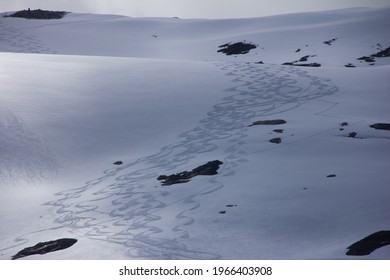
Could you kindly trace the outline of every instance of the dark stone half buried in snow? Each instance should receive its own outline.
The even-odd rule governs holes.
[[[121,161],[117,161],[112,164],[116,165],[121,165],[124,163]]]
[[[390,130],[390,123],[376,123],[374,124],[369,126],[372,128],[380,130]]]
[[[278,125],[285,124],[286,122],[285,120],[281,119],[276,119],[272,120],[261,120],[253,122],[249,127],[257,125]]]
[[[377,249],[384,246],[390,245],[390,231],[379,231],[377,232],[372,234],[349,246],[347,249],[346,255],[362,256],[367,255],[368,255]]]
[[[278,137],[279,138],[274,138],[268,141],[271,143],[278,144],[280,144],[282,141],[282,139]]]
[[[219,169],[219,165],[223,164],[221,161],[217,160],[213,161],[211,161],[203,165],[199,166],[195,168],[191,171],[184,171],[179,173],[168,175],[160,175],[157,179],[157,180],[162,181],[162,185],[165,186],[182,183],[186,183],[190,181],[190,179],[196,176],[203,175],[213,175],[218,174],[217,171]]]
[[[228,43],[220,46],[217,48],[221,48],[216,52],[221,52],[226,54],[227,55],[247,54],[251,49],[253,49],[257,48],[257,46],[251,43],[239,42],[235,43],[232,43],[234,44]]]
[[[60,239],[46,242],[41,242],[31,247],[28,247],[22,250],[12,257],[13,260],[17,259],[31,255],[40,254],[46,254],[52,252],[66,249],[74,245],[77,241],[77,239],[65,238],[64,239]]]
[[[283,65],[295,66],[310,67],[321,67],[321,64],[317,63],[299,63],[301,64],[291,62],[287,62],[282,64]]]

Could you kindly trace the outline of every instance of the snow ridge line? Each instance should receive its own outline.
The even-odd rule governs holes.
[[[191,211],[201,207],[200,198],[225,187],[218,179],[222,176],[231,176],[235,174],[235,167],[245,160],[246,153],[242,148],[248,125],[253,118],[274,115],[280,115],[299,106],[304,103],[336,92],[337,88],[327,80],[311,76],[306,72],[295,67],[287,67],[271,65],[259,65],[252,63],[216,63],[217,67],[222,70],[234,85],[225,90],[228,94],[220,103],[215,105],[198,126],[179,135],[177,142],[162,148],[158,153],[139,159],[132,163],[104,171],[102,176],[88,182],[82,187],[58,193],[59,199],[45,203],[56,210],[56,222],[75,231],[85,232],[85,236],[123,245],[126,249],[129,257],[145,259],[215,259],[224,257],[214,253],[199,251],[188,247],[185,241],[192,237],[187,227],[197,222],[191,215]],[[178,197],[175,195],[176,188],[162,188],[151,187],[160,173],[180,170],[181,166],[194,160],[199,153],[216,154],[224,142],[230,145],[222,151],[224,163],[218,174],[212,177],[202,184],[204,188],[192,188],[190,192]],[[175,215],[174,219],[165,211],[174,211]]]

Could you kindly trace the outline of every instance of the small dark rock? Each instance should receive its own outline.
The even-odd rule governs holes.
[[[218,213],[223,214],[227,213],[225,212],[227,211],[221,211]]]
[[[348,134],[348,137],[353,138],[354,138],[358,135],[357,134],[356,132],[352,132]]]
[[[226,205],[226,207],[232,208],[230,207],[237,207],[239,205],[228,204],[230,205]]]
[[[273,131],[276,133],[282,133],[285,131],[282,129],[274,129]]]
[[[254,62],[257,64],[264,64],[263,61],[257,61],[259,62]]]
[[[282,140],[281,138],[274,138],[268,141],[271,143],[278,144],[279,144],[283,141]]]
[[[273,120],[261,120],[253,122],[251,125],[248,126],[263,125],[278,125],[285,124],[286,122],[285,120],[281,119],[277,119]]]
[[[328,178],[335,178],[336,176],[336,174],[331,174],[326,177]]]
[[[121,165],[124,163],[121,161],[117,161],[112,164],[116,165]]]
[[[64,239],[60,239],[46,242],[41,242],[31,247],[28,247],[22,250],[12,257],[13,260],[17,259],[31,255],[40,254],[44,254],[60,250],[63,250],[68,248],[74,245],[77,241],[77,239],[65,238]]]
[[[307,55],[302,57],[297,61],[301,62],[305,62],[309,60],[308,59],[310,56],[311,55]]]
[[[348,122],[343,122],[339,125],[342,126],[348,126],[349,125]]]
[[[302,50],[299,48],[294,52],[300,52]]]
[[[345,67],[350,68],[354,68],[357,66],[352,65],[354,64],[349,63],[345,65]]]
[[[362,256],[367,255],[368,255],[377,249],[384,246],[390,245],[390,231],[379,231],[377,232],[372,234],[349,246],[347,249],[346,255]]]
[[[390,123],[376,123],[374,124],[369,126],[372,128],[380,130],[390,130]]]

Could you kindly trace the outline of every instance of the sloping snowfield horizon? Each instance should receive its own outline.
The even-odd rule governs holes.
[[[376,123],[390,123],[390,57],[358,58],[369,57],[390,47],[390,35],[385,26],[390,26],[390,8],[380,9],[359,8],[346,10],[227,20],[144,18],[70,13],[58,20],[31,20],[0,16],[0,222],[0,259],[10,259],[25,247],[60,238],[73,238],[78,240],[72,247],[42,255],[30,255],[24,259],[390,259],[390,246],[384,246],[362,256],[346,255],[347,247],[376,232],[389,230],[389,184],[390,132],[369,127]],[[171,185],[162,184],[158,176],[182,173],[215,160],[221,161],[217,174],[192,177],[189,181]],[[237,42],[252,44],[257,47],[245,54],[225,55],[218,46]],[[282,124],[252,125],[264,120],[285,120]],[[317,63],[322,67],[294,66],[302,62]]]

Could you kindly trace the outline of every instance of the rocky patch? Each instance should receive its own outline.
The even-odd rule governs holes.
[[[338,38],[337,37],[329,40],[327,40],[322,43],[330,46],[331,46],[333,42],[335,42]]]
[[[370,55],[373,57],[378,57],[376,58],[383,57],[390,57],[390,47],[386,48],[386,49],[379,52],[375,54]]]
[[[220,49],[216,52],[220,52],[223,53],[227,55],[230,55],[247,54],[250,50],[258,48],[257,47],[257,46],[251,43],[240,42],[234,43],[233,44],[229,43],[221,45],[218,48]]]
[[[372,234],[349,246],[347,249],[346,255],[350,255],[359,256],[368,255],[377,249],[384,246],[390,245],[390,231],[379,231],[377,232]]]
[[[357,58],[357,60],[364,61],[371,64],[368,65],[375,65],[374,63],[376,62],[375,58],[379,58],[390,57],[390,47],[387,48],[369,56],[364,56]]]
[[[179,173],[168,175],[161,175],[156,179],[160,181],[163,186],[167,186],[175,184],[184,183],[189,182],[191,178],[201,175],[213,175],[218,174],[217,171],[219,169],[219,165],[223,164],[224,163],[218,160],[214,160],[216,161],[211,161],[194,169],[191,171],[184,171]]]
[[[39,255],[45,254],[56,251],[66,249],[74,245],[77,241],[77,239],[65,238],[64,239],[60,239],[46,242],[41,242],[31,247],[28,247],[22,250],[12,257],[13,260],[25,257],[30,255],[41,254]]]
[[[52,11],[37,9],[38,10],[33,10],[27,9],[29,10],[24,10],[13,13],[14,14],[3,16],[6,17],[15,17],[29,19],[42,19],[46,20],[53,19],[60,19],[64,17],[68,12],[62,11]]]

